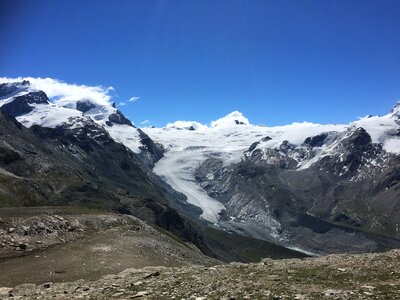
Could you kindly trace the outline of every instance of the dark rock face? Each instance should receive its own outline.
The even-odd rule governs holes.
[[[268,136],[267,136],[263,138],[262,137],[261,141],[266,142],[270,140],[272,140],[272,138]]]
[[[117,109],[116,113],[110,115],[109,117],[109,121],[112,123],[119,124],[123,124],[131,126],[133,126],[132,122],[128,119],[118,110]]]
[[[333,156],[327,156],[321,159],[321,161],[317,163],[316,167],[341,176],[352,176],[362,168],[365,167],[364,163],[382,155],[382,146],[377,144],[373,144],[370,135],[362,128],[358,128],[354,131],[337,146],[337,154]]]
[[[76,109],[84,113],[85,113],[90,110],[96,107],[95,106],[93,103],[86,101],[78,101],[76,104]]]
[[[140,129],[138,129],[140,135],[142,147],[141,147],[144,152],[149,154],[149,157],[151,161],[152,166],[153,165],[164,156],[164,151],[163,147],[159,144],[156,144],[149,136]]]
[[[283,141],[279,147],[279,150],[284,153],[287,154],[289,151],[293,151],[295,148],[295,146],[291,144],[286,140],[284,141]]]
[[[393,187],[398,189],[398,188],[400,185],[400,168],[394,168],[389,171],[380,183],[380,188],[383,189],[390,189]]]
[[[324,143],[324,142],[328,135],[327,133],[324,133],[313,137],[309,137],[304,141],[304,145],[307,145],[311,147],[321,147]]]
[[[2,106],[0,109],[9,115],[15,117],[17,117],[30,112],[33,110],[32,106],[29,104],[50,104],[49,100],[44,92],[40,91],[36,92],[31,92],[25,95],[20,96],[16,97],[13,101]]]
[[[372,141],[370,136],[363,127],[358,127],[351,136],[344,141],[344,145],[349,148],[349,147],[353,146],[357,151],[360,151],[365,152],[371,150],[372,146]]]
[[[255,143],[251,144],[248,150],[248,152],[250,152],[256,149],[256,148],[259,144],[259,142],[253,142]]]

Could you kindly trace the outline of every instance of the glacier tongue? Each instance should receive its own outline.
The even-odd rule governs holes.
[[[206,220],[213,223],[217,223],[219,213],[225,208],[224,205],[208,196],[208,194],[199,186],[195,183],[194,173],[196,169],[200,164],[203,159],[201,152],[196,153],[196,156],[192,151],[178,150],[172,150],[164,155],[166,156],[157,163],[153,170],[157,175],[162,176],[169,185],[174,189],[184,194],[187,198],[187,202],[201,208],[203,211],[201,217]]]

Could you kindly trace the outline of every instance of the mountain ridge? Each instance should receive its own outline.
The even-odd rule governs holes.
[[[398,223],[399,197],[397,175],[400,145],[397,103],[388,115],[365,117],[347,125],[323,125],[306,122],[272,127],[253,125],[240,112],[236,111],[214,122],[209,126],[195,122],[183,121],[169,124],[164,128],[136,128],[113,106],[109,96],[92,100],[82,97],[75,98],[67,94],[54,102],[24,103],[33,110],[17,112],[21,100],[18,85],[27,93],[31,91],[29,82],[20,82],[13,85],[5,84],[0,88],[2,105],[16,106],[14,116],[27,127],[35,128],[39,132],[46,128],[61,130],[63,135],[69,133],[72,138],[87,136],[91,139],[111,139],[138,155],[137,162],[156,186],[162,190],[169,205],[183,215],[195,220],[201,224],[249,237],[264,240],[309,253],[318,253],[344,251],[374,251],[391,248],[398,244],[396,227]],[[317,224],[330,224],[327,232],[319,233],[310,222]],[[389,238],[368,235],[368,226],[372,226],[372,232]],[[353,195],[366,195],[363,203]],[[378,206],[379,199],[384,199],[384,205]],[[329,235],[335,241],[329,246]],[[302,234],[310,239],[298,239]],[[351,226],[351,231],[347,230],[342,226]],[[353,235],[357,236],[356,240],[351,240]],[[345,245],[340,246],[341,239]]]
[[[32,124],[28,129],[11,116],[0,111],[1,134],[2,138],[1,142],[0,169],[1,206],[79,205],[94,208],[100,208],[133,215],[167,230],[184,240],[196,244],[205,254],[225,260],[247,260],[266,255],[303,256],[297,253],[266,242],[243,238],[250,245],[263,245],[262,249],[249,250],[245,253],[241,253],[236,249],[228,249],[214,237],[215,232],[205,230],[187,215],[196,208],[186,203],[179,194],[166,185],[156,176],[151,171],[153,165],[163,154],[163,150],[144,133],[137,129],[142,145],[139,153],[135,153],[121,143],[113,139],[106,129],[110,126],[106,124],[102,126],[87,117],[77,126],[61,123],[54,127],[46,127]],[[223,232],[222,238],[228,241],[236,236]],[[50,104],[45,104],[50,109],[54,109]],[[128,124],[121,125],[136,129]]]

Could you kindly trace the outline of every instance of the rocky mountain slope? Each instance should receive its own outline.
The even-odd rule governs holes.
[[[177,193],[152,172],[153,164],[163,156],[163,149],[144,133],[135,127],[111,103],[99,103],[99,99],[58,99],[56,103],[51,102],[43,91],[36,90],[28,81],[0,84],[0,133],[2,138],[0,142],[0,202],[2,207],[55,205],[74,205],[105,209],[117,212],[130,214],[157,225],[173,233],[182,239],[198,246],[204,253],[226,261],[235,260],[249,261],[265,256],[282,257],[299,256],[299,254],[264,241],[241,237],[238,239],[246,241],[246,246],[236,247],[225,246],[236,239],[236,235],[205,227],[189,217],[200,210],[194,206],[186,203],[184,196]]]
[[[376,251],[400,246],[400,183],[399,179],[400,157],[400,121],[399,116],[400,104],[396,104],[390,113],[384,116],[369,116],[347,125],[323,125],[304,122],[285,126],[271,127],[252,125],[240,112],[235,112],[212,123],[208,126],[194,122],[176,122],[164,128],[144,128],[145,132],[154,140],[162,145],[166,151],[163,157],[154,167],[154,171],[176,190],[186,195],[188,202],[202,209],[201,218],[236,233],[276,242],[311,253],[322,253]]]
[[[257,264],[239,264],[219,265],[208,267],[196,265],[176,268],[154,267],[149,267],[141,269],[127,269],[115,275],[108,275],[97,281],[87,281],[81,280],[65,283],[48,283],[40,285],[28,284],[17,286],[13,288],[7,287],[0,288],[0,295],[18,297],[22,299],[111,299],[216,299],[370,299],[398,299],[400,295],[400,254],[398,250],[379,254],[349,255],[332,255],[318,258],[278,260],[267,259]]]

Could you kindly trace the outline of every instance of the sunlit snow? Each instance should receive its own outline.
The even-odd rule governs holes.
[[[380,117],[363,118],[353,123],[345,125],[324,125],[305,122],[287,125],[270,127],[253,125],[239,112],[236,111],[213,122],[209,126],[192,121],[178,121],[174,123],[168,124],[167,128],[146,128],[142,129],[154,140],[162,144],[167,151],[165,155],[158,163],[154,169],[155,173],[161,176],[176,190],[186,195],[189,203],[196,205],[203,210],[203,218],[212,222],[218,219],[218,214],[224,207],[218,202],[209,197],[205,191],[197,184],[194,178],[194,173],[197,167],[209,157],[217,157],[223,161],[225,165],[239,162],[242,158],[245,151],[255,142],[259,142],[256,148],[261,150],[278,148],[285,140],[296,147],[302,145],[307,137],[312,137],[324,133],[334,133],[339,137],[345,137],[347,133],[359,127],[363,127],[371,136],[373,142],[381,143],[387,152],[400,153],[400,138],[393,134],[400,128],[393,113]],[[299,161],[298,169],[304,169],[310,167],[321,158],[333,152],[340,139],[332,143],[315,149],[316,154],[313,158]]]

